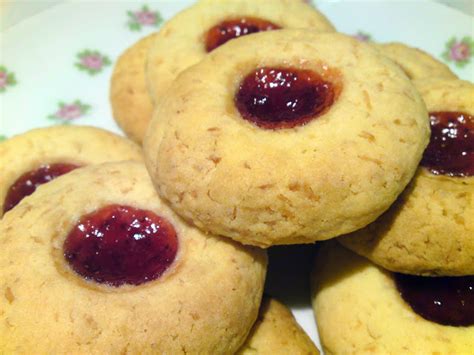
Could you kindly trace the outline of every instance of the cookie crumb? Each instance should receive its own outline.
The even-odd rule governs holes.
[[[15,297],[10,287],[6,287],[4,295],[8,302],[11,304],[14,302],[15,298]]]

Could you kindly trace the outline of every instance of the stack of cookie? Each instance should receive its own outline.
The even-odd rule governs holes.
[[[261,249],[244,246],[204,234],[181,220],[156,195],[143,163],[140,148],[130,141],[93,127],[64,126],[39,129],[15,137],[0,145],[0,161],[3,171],[1,182],[2,210],[5,214],[0,223],[1,242],[4,252],[0,256],[3,296],[0,302],[3,321],[0,327],[0,349],[6,353],[30,353],[34,348],[36,353],[150,353],[199,351],[217,353],[268,353],[279,347],[317,354],[315,346],[298,325],[288,309],[272,298],[261,301],[266,268],[266,253]],[[282,332],[294,337],[291,341],[278,337]]]
[[[7,173],[0,179],[0,206],[5,214],[0,222],[0,271],[4,296],[0,301],[0,352],[15,353],[113,353],[288,353],[315,354],[319,352],[285,306],[270,298],[262,297],[267,267],[266,248],[277,245],[304,244],[337,238],[320,244],[313,274],[313,301],[324,351],[329,353],[364,352],[467,352],[474,347],[473,275],[474,266],[473,217],[474,132],[474,85],[456,79],[447,67],[422,52],[400,44],[372,45],[338,33],[324,16],[301,0],[237,1],[202,0],[168,21],[159,32],[143,39],[124,52],[113,72],[110,95],[114,118],[133,142],[90,127],[49,128],[30,132],[0,144],[0,165]],[[428,303],[422,287],[441,293]]]
[[[431,139],[413,180],[389,210],[367,227],[337,239],[341,244],[369,260],[351,253],[333,242],[324,245],[318,253],[313,274],[313,303],[323,344],[328,353],[340,353],[350,349],[354,352],[399,353],[438,353],[469,354],[474,347],[474,177],[474,84],[456,79],[434,78],[414,82],[428,108],[431,125]],[[332,331],[337,324],[338,335]]]
[[[317,349],[295,320],[290,311],[276,300],[262,296],[267,264],[266,252],[262,249],[244,245],[206,233],[184,221],[157,195],[144,165],[141,148],[130,141],[93,127],[75,127],[69,126],[35,130],[8,140],[0,146],[2,217],[0,231],[3,253],[0,257],[3,297],[0,302],[3,321],[0,327],[0,353],[70,353],[268,353],[283,350],[293,353],[318,353]],[[145,56],[135,52],[148,53],[147,45],[156,37],[168,38],[175,28],[185,31],[177,36],[191,35],[197,40],[200,26],[186,29],[190,25],[210,26],[206,49],[181,53],[179,46],[159,41],[177,52],[166,56],[172,60],[160,69],[158,62],[153,68],[162,79],[169,74],[169,84],[161,81],[154,90],[165,92],[177,74],[226,41],[220,37],[220,26],[229,27],[228,38],[264,30],[304,25],[329,30],[334,30],[323,16],[305,4],[284,2],[276,5],[243,1],[237,4],[221,5],[212,18],[209,11],[216,8],[216,3],[201,4],[177,16],[164,31],[141,42],[130,51],[132,66],[124,54],[112,83],[112,92],[119,86],[118,100],[113,100],[116,117],[129,116],[150,120],[152,95],[145,94]],[[147,123],[136,120],[130,130],[143,130]],[[219,24],[230,16],[238,16],[229,23]],[[260,18],[268,12],[266,21]],[[126,65],[120,73],[122,61]],[[140,143],[141,136],[133,138]]]

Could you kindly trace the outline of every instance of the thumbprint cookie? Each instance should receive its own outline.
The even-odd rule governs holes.
[[[425,101],[429,112],[429,121],[431,125],[431,138],[414,179],[393,206],[374,223],[363,229],[338,239],[347,247],[389,270],[411,274],[432,275],[474,275],[474,96],[474,85],[466,81],[446,79],[434,79],[414,82]]]
[[[15,136],[0,144],[0,217],[14,207],[26,196],[30,195],[41,185],[48,182],[57,177],[84,165],[97,164],[110,161],[133,160],[143,161],[142,153],[140,147],[129,140],[102,129],[84,126],[55,126],[51,127],[35,129],[23,134]]]
[[[245,341],[257,317],[263,289],[266,267],[266,253],[261,249],[243,246],[230,240],[207,235],[186,224],[161,201],[155,192],[144,165],[138,162],[117,162],[85,167],[58,178],[26,198],[0,221],[0,266],[1,292],[0,353],[33,353],[43,354],[76,353],[184,354],[189,353],[214,354],[235,353]]]
[[[373,221],[389,207],[406,186],[414,174],[429,139],[429,124],[425,105],[414,86],[398,66],[371,46],[341,34],[286,29],[259,33],[234,40],[215,50],[199,63],[181,74],[171,86],[158,107],[147,132],[144,148],[147,167],[158,191],[182,217],[208,232],[233,238],[243,243],[265,247],[278,244],[308,243],[334,237],[361,228]]]
[[[344,248],[334,241],[323,242],[316,255],[312,277],[312,300],[323,351],[328,354],[471,354],[474,347],[474,276],[454,277],[423,277],[389,272],[373,264],[368,260]]]

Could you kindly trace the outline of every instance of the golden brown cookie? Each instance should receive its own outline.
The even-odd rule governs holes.
[[[181,74],[167,91],[149,128],[144,146],[147,166],[158,191],[180,215],[206,231],[229,237],[244,243],[266,247],[270,245],[304,243],[331,238],[360,228],[374,220],[389,207],[413,176],[428,140],[429,132],[426,108],[414,86],[397,66],[370,46],[341,34],[286,29],[259,33],[234,40],[215,50],[199,63]]]
[[[0,217],[7,211],[14,207],[23,196],[31,194],[38,186],[62,174],[84,165],[97,164],[110,161],[133,160],[143,160],[141,148],[127,139],[102,129],[84,126],[54,126],[45,128],[34,129],[28,132],[11,138],[4,142],[0,143]]]
[[[134,354],[235,353],[244,342],[257,316],[262,294],[266,265],[266,253],[260,249],[248,247],[203,233],[186,224],[163,203],[156,194],[143,164],[136,162],[122,162],[84,167],[67,174],[40,188],[4,217],[0,223],[0,266],[1,292],[0,353],[17,353],[56,354],[63,353]]]
[[[123,53],[118,60],[116,64],[112,75],[110,91],[110,100],[114,119],[125,133],[129,137],[140,145],[153,112],[153,105],[146,85],[145,72],[145,65],[148,52],[157,35],[152,34],[141,39]]]
[[[456,79],[457,77],[449,68],[447,65],[436,59],[429,54],[417,48],[408,46],[402,43],[394,42],[392,43],[374,44],[381,52],[399,65],[410,79],[414,80],[432,78]]]
[[[328,354],[471,354],[474,347],[474,318],[469,325],[458,326],[441,324],[439,318],[443,313],[436,314],[437,322],[427,319],[415,312],[406,300],[411,300],[408,284],[413,281],[411,287],[420,292],[416,285],[431,285],[431,293],[421,290],[422,300],[419,310],[424,310],[423,301],[439,302],[438,309],[448,306],[449,287],[455,278],[433,278],[412,276],[394,275],[371,263],[367,260],[345,249],[333,241],[324,242],[316,256],[312,279],[312,300],[323,350]],[[474,317],[474,299],[471,294],[474,283],[474,277],[470,277],[471,297],[467,289],[461,289],[462,296],[466,301],[460,313]],[[439,293],[446,298],[437,299]],[[443,283],[448,283],[448,288],[443,288]],[[403,299],[399,291],[403,289]],[[441,281],[441,287],[436,283]]]
[[[250,333],[246,341],[237,354],[241,355],[262,354],[282,354],[307,355],[311,354],[318,355],[319,351],[308,336],[296,321],[290,310],[281,303],[272,298],[264,297],[260,307],[259,316]]]
[[[164,24],[160,30],[149,54],[147,65],[147,76],[151,95],[153,100],[159,99],[167,92],[168,88],[180,72],[202,60],[211,49],[228,39],[259,31],[264,31],[279,28],[308,28],[325,32],[331,32],[335,30],[332,24],[319,12],[311,6],[303,2],[291,0],[236,0],[232,1],[210,0],[204,0],[183,11]],[[217,35],[225,33],[221,36]]]
[[[474,89],[474,84],[465,81],[445,79],[435,79],[414,82],[424,99],[431,117],[432,135],[430,144],[425,152],[419,169],[414,179],[395,204],[381,217],[368,227],[338,239],[342,244],[385,268],[394,271],[413,274],[440,275],[474,275]]]

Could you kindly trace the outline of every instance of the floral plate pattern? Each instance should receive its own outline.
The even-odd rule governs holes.
[[[109,82],[114,62],[125,49],[142,37],[158,29],[162,22],[191,4],[191,0],[174,1],[126,2],[95,2],[77,0],[58,5],[29,18],[8,29],[0,35],[0,47],[3,51],[0,61],[0,141],[33,128],[54,124],[83,124],[99,126],[116,132],[120,132],[113,119],[108,99]],[[449,65],[460,78],[474,81],[474,50],[472,18],[442,5],[423,0],[412,2],[399,2],[387,1],[361,2],[318,0],[317,6],[334,24],[339,31],[352,35],[360,40],[385,42],[400,41],[425,50]],[[289,305],[300,323],[316,342],[317,334],[306,285],[308,265],[296,258],[284,282],[270,271],[267,289]],[[401,22],[385,20],[387,12],[393,20],[399,18]],[[419,13],[423,13],[423,21],[419,20]]]
[[[9,72],[5,66],[0,66],[0,93],[6,91],[8,87],[16,85],[17,81],[16,83],[15,75],[13,72]]]

